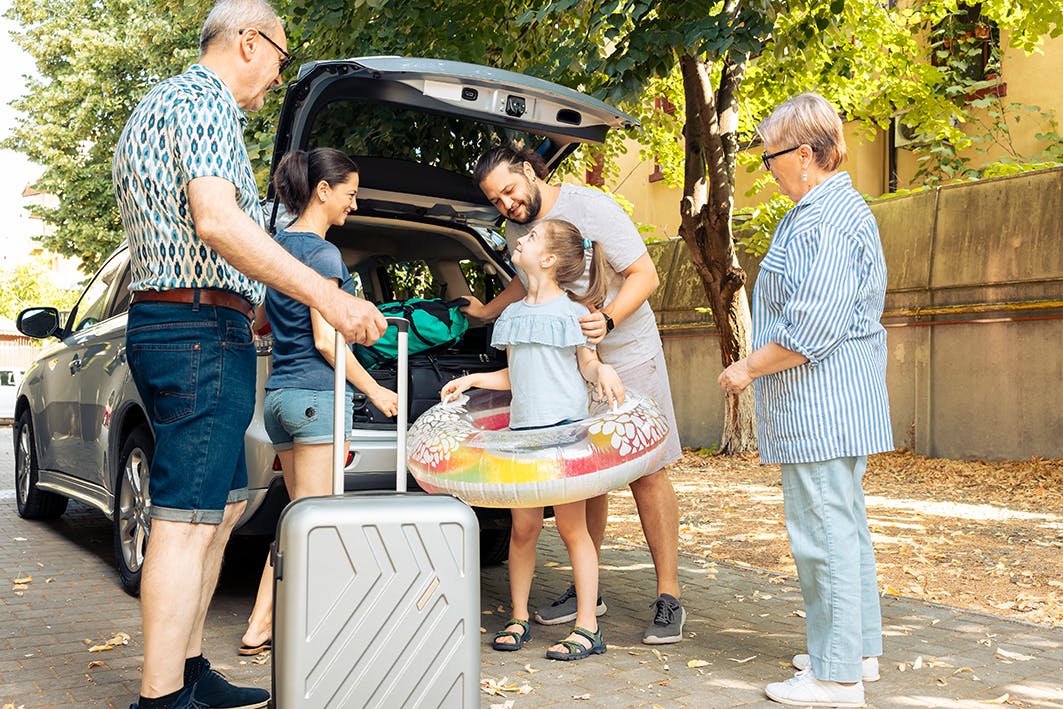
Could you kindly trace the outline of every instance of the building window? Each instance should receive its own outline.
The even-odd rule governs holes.
[[[975,83],[997,81],[996,85],[977,88],[967,97],[971,100],[990,94],[1006,96],[1006,86],[998,81],[1000,69],[1000,35],[998,26],[990,19],[983,16],[981,4],[960,4],[955,12],[949,15],[936,26],[931,47],[933,65],[951,70],[959,80]]]

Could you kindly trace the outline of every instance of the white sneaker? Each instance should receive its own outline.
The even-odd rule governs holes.
[[[864,689],[862,683],[847,685],[817,679],[811,669],[797,672],[794,677],[784,682],[768,684],[764,691],[770,699],[785,705],[824,707],[864,707]]]
[[[880,679],[878,657],[867,657],[862,660],[862,682],[874,682]],[[810,658],[808,654],[797,654],[792,659],[792,665],[799,670],[806,670],[811,668]]]

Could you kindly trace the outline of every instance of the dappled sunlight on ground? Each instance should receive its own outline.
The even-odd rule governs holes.
[[[930,459],[899,452],[871,457],[864,483],[870,526],[875,546],[881,591],[887,594],[907,596],[1038,623],[1063,625],[1063,460],[1037,460],[994,463]],[[686,553],[790,575],[796,587],[796,577],[783,520],[781,474],[778,465],[759,465],[755,455],[701,456],[690,452],[669,470],[680,502],[680,547]],[[610,521],[606,537],[640,545],[646,543],[629,489],[610,494]]]

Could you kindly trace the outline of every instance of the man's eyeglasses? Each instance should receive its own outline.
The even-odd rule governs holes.
[[[260,30],[255,30],[258,34],[276,49],[280,53],[281,57],[279,65],[279,73],[283,73],[287,68],[294,61],[294,57],[287,51],[280,46],[266,34]],[[238,34],[242,35],[248,29],[239,29]]]
[[[770,171],[770,166],[769,161],[774,158],[797,150],[802,146],[798,145],[793,147],[772,153],[764,153],[761,157],[763,166],[766,171]],[[815,153],[815,148],[810,145],[810,149]]]

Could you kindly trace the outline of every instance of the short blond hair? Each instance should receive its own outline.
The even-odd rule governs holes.
[[[765,144],[769,144],[776,150],[807,144],[813,148],[815,162],[820,168],[830,171],[837,169],[848,155],[843,133],[843,124],[835,107],[822,96],[814,93],[805,93],[789,100],[779,106],[757,126],[757,132]]]

